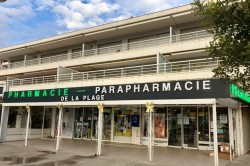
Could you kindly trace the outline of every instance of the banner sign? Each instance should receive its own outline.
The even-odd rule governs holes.
[[[250,94],[242,90],[235,85],[234,84],[230,84],[230,92],[233,98],[234,97],[235,97],[239,99],[244,101],[245,102],[250,103]]]
[[[103,101],[126,100],[146,100],[169,99],[191,99],[214,98],[230,98],[229,88],[230,87],[223,82],[219,80],[211,79],[213,80],[200,80],[180,81],[164,82],[150,83],[132,84],[112,85],[100,86],[78,87],[69,88],[51,89],[44,89],[21,91],[13,91],[5,92],[3,101],[4,103],[43,102],[52,102],[93,101]]]

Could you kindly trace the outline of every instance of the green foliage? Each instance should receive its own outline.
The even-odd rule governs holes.
[[[195,0],[191,3],[195,14],[199,15],[201,18],[203,26],[207,29],[207,32],[213,34],[213,39],[210,43],[210,45],[207,49],[209,55],[220,60],[221,60],[220,64],[218,68],[214,69],[215,76],[213,77],[225,79],[231,82],[236,83],[244,90],[249,90],[250,88],[250,25],[250,0],[209,0],[205,2],[201,2],[200,0]]]

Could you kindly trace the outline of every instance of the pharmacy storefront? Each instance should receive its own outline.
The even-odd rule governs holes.
[[[62,124],[62,135],[64,138],[85,139],[91,139],[95,140],[97,138],[98,104],[102,103],[104,105],[103,114],[103,140],[115,142],[122,142],[136,144],[146,144],[147,140],[147,128],[146,103],[150,102],[154,104],[154,111],[155,145],[182,148],[209,149],[213,148],[214,131],[217,131],[218,144],[229,144],[236,147],[238,143],[237,137],[238,121],[238,103],[235,99],[242,101],[247,100],[247,95],[241,91],[235,86],[226,84],[220,80],[213,79],[209,80],[196,80],[165,82],[133,84],[63,88],[57,89],[44,89],[20,91],[13,91],[5,92],[3,100],[4,111],[1,115],[8,119],[6,123],[6,135],[1,137],[2,141],[18,140],[23,138],[21,129],[25,128],[27,117],[26,106],[30,105],[31,118],[32,120],[31,130],[33,138],[50,138],[56,137],[59,112],[57,106],[60,105],[63,107]],[[237,153],[237,149],[233,147],[235,155]],[[214,110],[217,116],[214,115]],[[216,117],[216,120],[212,119]]]

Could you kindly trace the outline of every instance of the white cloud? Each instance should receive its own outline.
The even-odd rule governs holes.
[[[73,1],[69,1],[64,4],[59,4],[53,8],[53,10],[58,17],[58,18],[57,22],[61,25],[65,25],[69,30],[74,30],[82,28],[90,27],[91,26],[95,26],[105,22],[104,18],[102,18],[102,15],[105,14],[110,13],[118,9],[120,5],[107,3],[100,0],[90,0],[89,3],[84,3],[78,0],[71,0]]]
[[[62,33],[67,31],[71,31],[89,27],[97,26],[98,25],[125,19],[134,16],[142,15],[148,13],[153,12],[180,5],[189,3],[192,0],[10,0],[0,4],[0,47],[2,46],[11,45],[8,43],[15,43],[14,41],[20,42],[38,38],[38,37],[46,36],[46,30],[48,35]],[[21,37],[17,40],[13,34],[17,35],[20,34]],[[49,30],[45,26],[52,27],[53,25],[53,29]],[[6,40],[11,34],[13,38]],[[39,26],[43,28],[38,31]]]
[[[0,13],[1,11],[0,18],[0,45],[5,46],[7,46],[9,42],[9,40],[15,40],[15,36],[12,36],[13,32],[14,31],[11,30],[15,29],[17,31],[16,33],[14,32],[17,36],[21,32],[16,29],[20,29],[19,28],[23,21],[26,21],[35,16],[35,12],[33,11],[31,3],[28,1],[16,0],[13,0],[9,1],[4,2],[6,3],[1,3],[0,8]]]
[[[170,0],[135,0],[116,0],[116,4],[117,3],[122,6],[123,6],[123,8],[133,14],[148,13],[157,11],[169,8],[171,7]]]
[[[51,10],[55,13],[57,20],[58,25],[66,27],[69,31],[85,28],[102,24],[110,22],[124,19],[128,18],[132,16],[136,16],[165,9],[172,7],[182,1],[188,1],[186,0],[116,0],[112,1],[104,0],[69,0],[71,1],[65,0],[37,0],[35,1],[38,6],[37,10]]]
[[[31,4],[27,3],[22,3],[18,0],[16,0],[15,3],[13,1],[9,1],[12,3],[8,3],[7,4],[8,0],[5,5],[0,6],[1,15],[0,16],[0,22],[1,24],[5,23],[9,24],[8,23],[17,21],[21,20],[25,20],[29,18],[30,18],[36,14],[33,12]]]

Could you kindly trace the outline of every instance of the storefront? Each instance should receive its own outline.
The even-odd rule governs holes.
[[[31,105],[31,116],[32,122],[31,129],[36,129],[40,131],[40,137],[45,138],[56,137],[59,112],[57,108],[58,104],[63,105],[62,128],[62,137],[66,138],[81,139],[97,139],[98,103],[104,103],[103,122],[103,134],[102,139],[106,141],[130,143],[135,144],[147,144],[147,120],[145,103],[152,100],[154,104],[154,140],[156,146],[165,146],[181,148],[192,148],[205,150],[213,149],[214,130],[213,109],[215,109],[217,118],[216,123],[218,144],[231,144],[235,147],[238,147],[237,133],[238,123],[238,105],[236,101],[232,99],[231,100],[233,89],[223,82],[218,80],[193,80],[191,81],[185,81],[167,82],[136,84],[120,85],[95,86],[91,87],[79,87],[56,89],[35,90],[23,91],[10,91],[5,93],[4,98],[4,106],[9,109],[8,124],[8,134],[13,129],[25,128],[25,123],[27,119],[27,113],[24,108],[27,104]],[[14,139],[7,136],[6,141]],[[240,97],[235,92],[233,97]],[[229,138],[232,132],[233,138]],[[233,148],[237,154],[237,148]],[[12,133],[17,132],[13,130]]]

